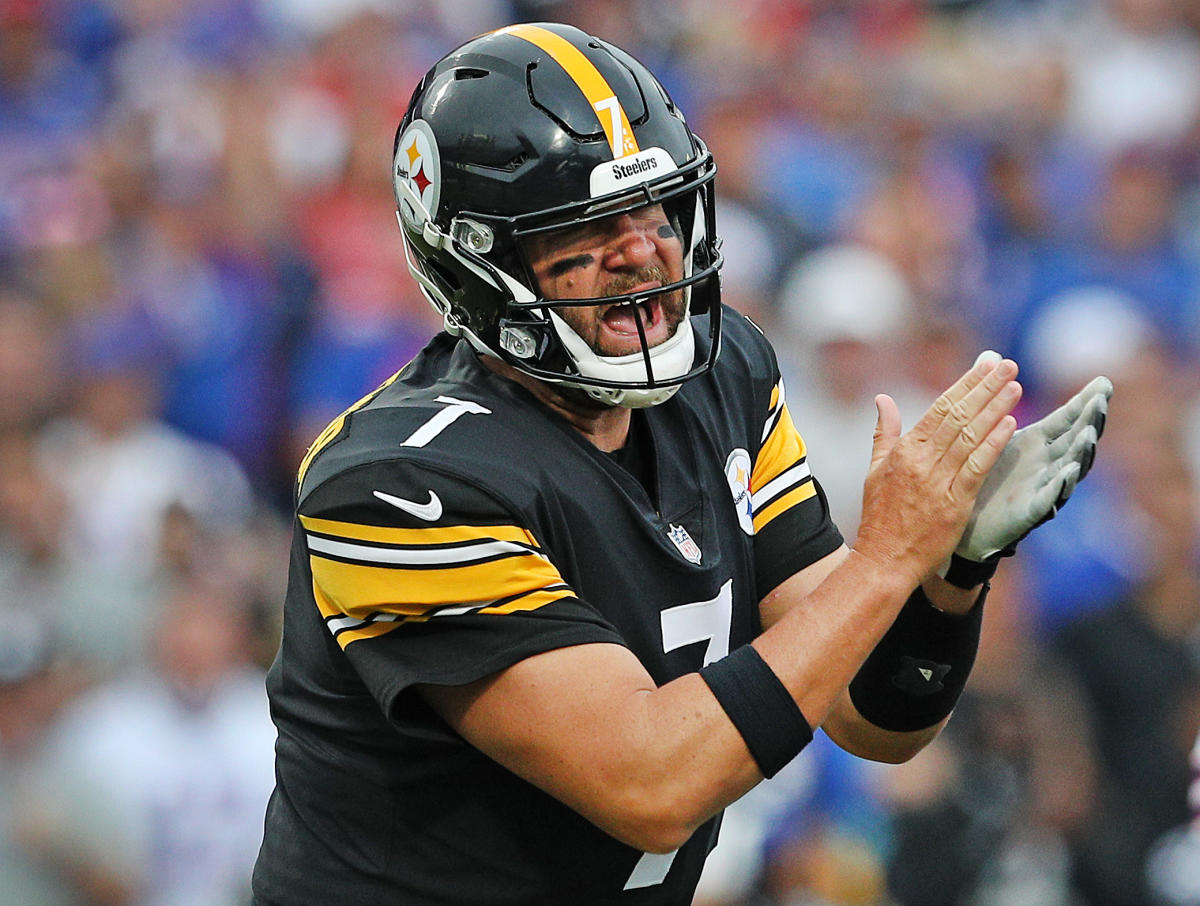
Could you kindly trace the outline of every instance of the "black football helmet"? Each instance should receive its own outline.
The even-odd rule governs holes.
[[[537,378],[579,388],[606,405],[651,406],[668,399],[683,382],[710,369],[720,349],[719,269],[722,262],[715,228],[712,157],[649,69],[621,50],[568,25],[520,24],[477,37],[440,60],[419,83],[396,135],[393,180],[409,269],[451,333],[464,335],[477,349]],[[601,299],[549,300],[539,291],[524,244],[533,237],[652,204],[661,204],[683,244],[683,278],[656,289]],[[673,336],[651,348],[636,317],[642,350],[621,356],[598,355],[551,308],[565,305],[628,304],[671,293],[682,293],[688,309]],[[697,342],[697,331],[707,334],[707,342]]]

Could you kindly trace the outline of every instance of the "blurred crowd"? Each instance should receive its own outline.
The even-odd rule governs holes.
[[[173,0],[0,0],[0,903],[213,906],[244,904],[272,774],[273,737],[261,680],[277,645],[294,467],[322,425],[402,365],[440,325],[407,276],[388,181],[392,135],[417,79],[444,52],[474,35],[517,20],[566,20],[629,49],[656,71],[718,159],[718,228],[725,242],[724,298],[762,324],[777,345],[794,415],[844,534],[854,538],[878,391],[896,396],[907,425],[986,347],[1022,364],[1022,421],[1038,418],[1099,372],[1117,385],[1099,463],[1062,513],[1024,542],[993,583],[976,671],[948,732],[906,766],[875,766],[847,757],[820,735],[798,761],[730,810],[699,895],[704,906],[1187,906],[1200,905],[1200,495],[1200,0]]]

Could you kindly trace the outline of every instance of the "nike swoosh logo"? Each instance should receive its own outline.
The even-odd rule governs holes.
[[[438,520],[443,512],[442,502],[436,494],[430,489],[428,502],[422,503],[394,496],[375,489],[373,493],[379,499],[423,520],[432,522]]]

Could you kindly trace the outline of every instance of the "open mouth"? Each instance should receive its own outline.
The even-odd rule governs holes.
[[[624,336],[638,336],[637,318],[641,319],[643,331],[649,334],[664,320],[661,303],[656,299],[649,299],[615,305],[602,312],[601,320],[607,329],[616,334]]]

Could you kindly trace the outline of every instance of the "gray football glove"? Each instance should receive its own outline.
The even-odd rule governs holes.
[[[979,494],[970,520],[955,552],[959,557],[980,563],[1012,553],[1016,544],[1036,527],[1056,515],[1092,465],[1098,440],[1103,431],[1113,385],[1107,377],[1095,378],[1065,404],[1040,420],[1016,432],[987,478]]]

